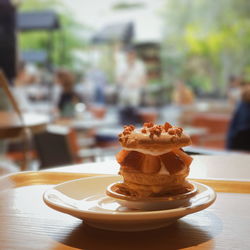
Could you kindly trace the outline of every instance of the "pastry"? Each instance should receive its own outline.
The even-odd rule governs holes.
[[[114,187],[116,192],[124,194],[128,196],[134,196],[139,198],[146,197],[150,197],[179,194],[190,191],[191,185],[185,180],[189,173],[189,167],[193,159],[183,151],[182,147],[187,146],[191,144],[191,140],[189,136],[185,134],[182,128],[172,126],[168,123],[161,125],[156,125],[152,123],[145,123],[141,129],[136,129],[133,125],[125,126],[123,132],[119,136],[119,141],[123,148],[116,156],[117,161],[120,165],[120,169],[119,174],[123,176],[123,181]]]

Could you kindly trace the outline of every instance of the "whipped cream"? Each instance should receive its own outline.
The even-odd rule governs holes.
[[[168,153],[172,151],[172,149],[168,149],[159,151],[160,150],[156,148],[155,150],[151,148],[147,150],[148,149],[132,148],[123,147],[124,150],[129,151],[135,151],[145,154],[157,156]]]
[[[158,173],[160,175],[170,175],[169,171],[167,170],[163,162],[161,161],[160,160],[161,164],[161,167]]]

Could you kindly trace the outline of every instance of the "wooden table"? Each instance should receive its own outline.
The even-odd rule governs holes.
[[[42,198],[43,192],[52,185],[65,181],[98,174],[117,172],[118,167],[115,162],[109,161],[103,163],[87,164],[50,169],[49,171],[33,172],[24,172],[6,177],[0,179],[0,216],[1,220],[0,227],[0,249],[74,249],[113,250],[141,249],[145,250],[186,249],[235,249],[248,250],[250,246],[249,232],[250,218],[249,212],[250,206],[250,155],[236,155],[210,156],[196,156],[192,166],[191,177],[214,187],[218,194],[216,202],[206,210],[184,217],[171,226],[157,230],[142,232],[114,232],[100,230],[88,227],[80,220],[65,214],[52,210],[43,203]]]
[[[24,120],[24,124],[21,122],[17,114],[13,112],[9,112],[1,111],[0,114],[0,139],[13,138],[20,136],[24,128],[24,125],[32,130],[32,132],[38,132],[44,129],[45,129],[46,125],[48,124],[49,120],[48,116],[42,114],[30,113],[24,113],[23,116]]]

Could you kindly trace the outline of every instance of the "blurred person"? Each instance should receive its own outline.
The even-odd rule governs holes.
[[[191,88],[187,86],[182,80],[178,81],[174,84],[174,88],[172,96],[172,99],[173,103],[179,106],[184,106],[193,104],[195,100],[195,96]]]
[[[236,150],[243,150],[250,151],[250,83],[249,83],[242,87],[241,100],[240,100],[234,113],[230,124],[227,136],[227,146],[226,144],[227,149]]]
[[[233,75],[229,77],[229,82],[227,94],[230,104],[234,106],[239,102],[241,98],[241,94],[243,82],[241,77],[233,76]]]
[[[18,65],[17,77],[14,82],[14,93],[21,110],[29,112],[48,112],[48,108],[46,108],[46,103],[48,103],[49,95],[49,90],[47,86],[41,81],[41,73],[39,69],[35,65],[31,64],[26,64],[22,62]]]
[[[58,72],[55,72],[53,77],[54,79],[53,78],[52,83],[50,97],[51,103],[53,107],[57,108],[59,101],[61,95],[63,90],[62,89],[61,81],[57,78],[60,78],[57,76]]]
[[[27,75],[28,73],[27,86],[26,84],[28,99],[29,97],[30,101],[34,103],[35,102],[37,103],[42,102],[48,100],[49,92],[47,87],[41,80],[41,74],[40,69],[38,69],[35,65],[31,64],[28,64],[26,67]]]
[[[122,64],[118,70],[117,75],[117,79],[119,87],[120,86],[118,99],[121,106],[128,106],[137,107],[140,105],[141,101],[142,90],[143,88],[146,84],[146,71],[144,63],[140,60],[138,59],[136,51],[132,48],[129,48],[126,53],[126,61],[123,65]]]
[[[28,78],[25,66],[26,66],[25,62],[22,61],[18,63],[17,70],[17,74],[15,80],[15,86],[22,86],[26,84],[28,80]]]
[[[23,111],[27,111],[29,110],[31,105],[28,97],[27,90],[27,86],[29,82],[29,76],[26,69],[26,64],[23,62],[19,62],[17,68],[17,73],[16,77],[14,81],[13,92],[18,104],[20,109]]]
[[[105,88],[107,84],[107,78],[105,73],[99,68],[95,66],[88,71],[86,77],[87,82],[91,85],[93,96],[93,102],[98,105],[101,105],[105,104]]]
[[[81,81],[75,85],[75,90],[78,95],[82,98],[83,102],[87,105],[89,105],[94,102],[94,95],[95,93],[93,85],[87,78],[85,75],[83,75]]]
[[[56,83],[60,85],[62,90],[60,95],[58,99],[58,103],[57,105],[60,112],[61,116],[68,117],[73,117],[75,113],[75,105],[80,102],[81,102],[81,98],[80,97],[74,90],[74,82],[75,80],[73,74],[66,70],[58,70],[56,73],[55,77]]]
[[[85,74],[83,74],[79,77],[79,81],[76,82],[74,86],[74,89],[77,94],[85,101],[85,85],[86,79]]]

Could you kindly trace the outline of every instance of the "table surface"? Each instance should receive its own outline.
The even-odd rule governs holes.
[[[85,173],[116,173],[117,165],[112,161],[103,162],[92,164],[86,164],[49,169],[49,171],[32,172],[22,173],[17,176],[7,177],[0,179],[0,197],[1,201],[0,206],[0,249],[82,249],[105,250],[150,249],[154,250],[173,249],[236,249],[247,250],[250,246],[249,230],[250,218],[249,212],[250,204],[250,159],[250,155],[225,155],[221,156],[194,156],[191,176],[209,182],[208,178],[219,179],[225,176],[230,185],[226,191],[223,182],[217,180],[217,187],[212,180],[211,185],[219,193],[216,201],[210,208],[185,217],[168,227],[152,231],[140,232],[114,232],[101,230],[88,227],[80,220],[70,216],[53,210],[45,205],[42,201],[42,193],[53,184],[72,179],[83,177]],[[248,186],[247,192],[241,193],[241,187],[235,185],[236,181],[230,180],[236,177]],[[14,183],[19,184],[19,188],[14,188]],[[228,166],[231,171],[225,171]]]
[[[20,134],[24,127],[24,125],[32,130],[32,132],[40,131],[45,128],[45,127],[49,122],[49,118],[47,115],[34,113],[23,113],[24,123],[23,125],[21,121],[17,114],[13,112],[9,112],[1,111],[0,114],[0,138],[6,138],[18,136]]]

